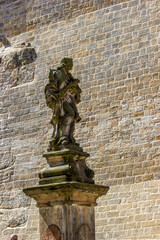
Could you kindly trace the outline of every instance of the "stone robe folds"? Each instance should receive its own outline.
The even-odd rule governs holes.
[[[45,93],[48,107],[52,108],[53,113],[52,120],[51,118],[51,123],[54,127],[53,137],[54,143],[55,144],[62,142],[65,138],[66,143],[75,143],[73,136],[74,127],[74,123],[79,121],[80,119],[77,109],[76,104],[80,103],[80,96],[81,90],[78,85],[79,81],[78,79],[74,79],[71,73],[67,72],[65,68],[59,68],[56,70],[50,70],[49,77],[49,82],[46,86],[45,89]]]

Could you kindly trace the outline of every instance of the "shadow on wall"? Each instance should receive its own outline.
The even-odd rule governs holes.
[[[89,12],[95,11],[102,8],[110,6],[114,4],[118,4],[122,2],[122,0],[111,1],[109,0],[99,0],[101,1],[95,0],[96,1],[90,0],[85,1],[71,0],[63,0],[59,1],[47,0],[22,0],[10,0],[6,1],[0,1],[0,14],[2,21],[0,21],[0,32],[7,34],[8,37],[12,37],[20,34],[27,31],[33,30],[42,25],[51,23],[56,23],[63,20],[70,19]],[[127,2],[129,0],[123,0],[123,2]]]
[[[30,11],[31,12],[33,0],[26,0],[20,1],[22,0],[13,1],[9,0],[7,1],[1,1],[0,4],[0,14],[1,18],[0,25],[0,32],[3,33],[4,33],[9,37],[15,36],[21,33],[26,31],[27,25],[26,23],[27,15]]]

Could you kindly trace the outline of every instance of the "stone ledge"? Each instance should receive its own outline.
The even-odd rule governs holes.
[[[80,151],[74,150],[64,149],[66,150],[53,151],[47,152],[43,154],[43,157],[48,158],[46,157],[57,156],[69,156],[78,155],[88,157],[90,156],[88,153]]]
[[[90,206],[95,206],[96,204],[96,199],[101,196],[105,194],[106,194],[110,187],[106,186],[102,186],[93,184],[80,183],[74,182],[64,182],[62,183],[58,183],[42,185],[40,186],[23,189],[26,195],[27,195],[33,198],[37,201],[37,206],[40,207],[50,207],[54,205],[68,204],[72,205],[73,204],[83,205]]]

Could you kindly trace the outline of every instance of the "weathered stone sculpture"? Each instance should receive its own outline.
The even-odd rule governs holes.
[[[94,171],[88,168],[84,160],[90,155],[84,152],[78,145],[73,137],[74,128],[75,122],[80,120],[76,105],[80,100],[80,96],[81,90],[78,85],[79,80],[73,78],[69,72],[73,65],[72,59],[68,58],[64,58],[61,62],[61,66],[56,69],[58,70],[50,70],[49,77],[49,82],[45,87],[45,93],[47,104],[53,111],[51,122],[54,128],[53,134],[53,138],[50,143],[50,148],[43,155],[47,160],[49,167],[42,169],[39,173],[39,186],[24,189],[25,193],[36,200],[39,208],[40,216],[40,240],[47,240],[51,239],[56,240],[95,240],[94,206],[96,205],[96,199],[106,193],[109,188],[105,186],[95,185],[93,179],[94,175]]]
[[[70,72],[73,66],[73,62],[71,58],[65,58],[61,60],[61,65],[55,70],[50,70],[49,77],[49,82],[45,88],[45,94],[48,107],[52,109],[53,113],[52,117],[51,122],[54,128],[52,141],[50,141],[50,150],[62,149],[64,145],[68,145],[68,147],[73,147],[73,145],[77,145],[73,136],[74,127],[76,122],[80,121],[80,117],[76,106],[80,101],[80,96],[81,90],[78,85],[79,81],[78,79],[74,79]]]

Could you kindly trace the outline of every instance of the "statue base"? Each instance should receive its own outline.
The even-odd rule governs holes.
[[[23,191],[29,196],[35,199],[39,208],[40,216],[40,240],[83,240],[95,240],[94,206],[96,205],[96,199],[101,196],[107,193],[109,187],[105,186],[95,185],[93,180],[94,172],[86,166],[85,159],[90,155],[85,152],[65,149],[66,150],[48,152],[43,155],[47,160],[49,167],[40,171],[39,176],[39,186],[24,189]]]
[[[53,151],[69,150],[82,151],[83,153],[83,149],[78,145],[80,144],[74,143],[76,144],[71,143],[63,144],[56,144],[55,145],[54,140],[51,140],[49,143],[49,147],[48,152]]]

